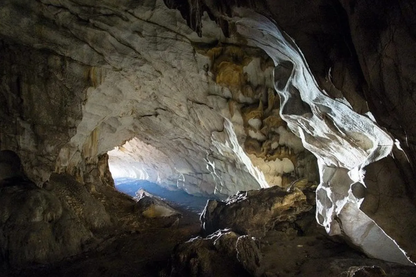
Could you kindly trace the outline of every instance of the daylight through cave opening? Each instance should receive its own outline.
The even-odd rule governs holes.
[[[182,17],[185,13],[166,7],[162,1],[131,4],[94,4],[87,7],[63,0],[58,5],[39,0],[27,6],[27,13],[20,13],[20,5],[7,1],[1,8],[0,57],[4,70],[0,70],[0,148],[13,150],[21,158],[33,191],[46,199],[41,208],[49,214],[42,218],[32,214],[49,231],[51,214],[71,239],[71,229],[82,229],[70,223],[69,217],[83,219],[85,228],[71,254],[81,252],[82,241],[90,236],[89,230],[111,226],[114,202],[123,203],[124,196],[113,189],[106,153],[110,156],[110,167],[114,177],[125,176],[147,179],[163,186],[183,190],[192,195],[213,195],[224,198],[240,191],[264,192],[266,187],[316,196],[316,220],[331,235],[340,235],[371,257],[407,264],[416,262],[416,242],[413,238],[416,227],[414,196],[415,181],[409,161],[414,160],[414,107],[413,64],[410,55],[416,47],[406,22],[400,16],[402,7],[365,7],[357,1],[352,5],[336,4],[349,28],[339,29],[326,12],[321,14],[324,3],[309,1],[310,9],[303,8],[306,17],[293,26],[286,18],[293,6],[269,2],[272,14],[265,16],[258,7],[250,9],[231,7],[225,10],[201,5],[214,11],[208,14],[198,9],[188,15],[197,21],[196,26]],[[373,20],[371,12],[362,12],[373,9],[387,19],[380,29],[362,23],[361,17]],[[78,214],[84,202],[94,203],[87,212]],[[59,207],[66,209],[62,218],[59,213],[49,213],[49,208],[59,211]],[[5,204],[14,205],[11,197],[4,197]],[[89,216],[90,211],[101,211],[99,217]],[[320,17],[319,24],[304,24]],[[25,185],[26,179],[9,187]],[[343,52],[344,43],[349,43],[347,53]],[[127,198],[127,206],[134,202]],[[385,45],[382,50],[374,45]]]
[[[214,195],[203,195],[195,191],[189,191],[184,183],[184,176],[177,172],[173,164],[170,164],[170,158],[154,147],[141,141],[137,138],[134,138],[115,148],[107,153],[109,157],[108,162],[110,171],[114,180],[115,186],[117,190],[126,194],[137,200],[148,193],[166,200],[172,204],[200,214],[209,198],[219,198]]]
[[[121,178],[128,178],[142,180],[147,180],[156,183],[160,182],[160,174],[164,173],[159,171],[166,166],[167,161],[162,153],[150,145],[143,143],[138,138],[134,138],[119,146],[117,146],[112,150],[106,153],[109,155],[109,168],[114,179]]]

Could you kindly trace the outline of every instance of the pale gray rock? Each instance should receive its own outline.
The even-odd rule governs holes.
[[[146,195],[141,197],[141,198],[137,200],[137,205],[140,213],[144,216],[148,218],[169,217],[176,217],[180,218],[181,217],[181,213],[177,211],[162,200],[157,198],[158,197],[148,196]]]
[[[141,189],[136,192],[136,197],[132,198],[137,202],[134,207],[135,211],[141,216],[155,221],[163,227],[177,227],[179,223],[181,218],[183,217],[182,213],[173,207],[162,198],[156,196],[149,193],[143,189]]]
[[[52,169],[82,177],[80,181],[86,181],[88,164],[97,163],[97,157],[118,146],[119,153],[110,152],[113,169],[131,167],[125,174],[142,177],[165,186],[174,186],[193,194],[215,194],[223,198],[239,191],[275,185],[285,186],[289,183],[286,176],[305,177],[309,172],[296,173],[296,155],[304,151],[300,143],[289,146],[287,140],[279,141],[279,132],[273,129],[285,125],[281,120],[275,125],[271,119],[277,117],[278,102],[272,90],[272,66],[267,66],[267,57],[260,51],[251,48],[223,46],[217,43],[219,38],[226,43],[237,43],[236,39],[224,37],[220,28],[205,15],[202,37],[198,37],[175,10],[170,10],[160,1],[135,5],[84,7],[68,1],[61,2],[45,1],[25,5],[28,11],[26,21],[18,20],[17,6],[22,2],[6,2],[1,6],[3,36],[9,40],[30,45],[38,49],[47,49],[69,58],[70,62],[65,63],[58,57],[51,55],[50,72],[60,72],[50,78],[77,94],[64,98],[49,97],[57,100],[55,104],[63,104],[65,113],[61,116],[54,114],[58,106],[36,111],[42,121],[34,125],[29,118],[34,115],[33,109],[23,118],[22,127],[12,132],[25,132],[25,150],[31,154],[30,169],[47,162],[47,166],[29,173],[34,180],[46,181]],[[39,145],[34,142],[40,131],[38,125],[56,125],[59,120],[59,127],[71,130],[55,140]],[[246,154],[243,146],[246,138],[253,137],[265,145],[257,150],[269,160]],[[261,118],[242,112],[260,106]],[[35,35],[24,35],[14,38],[15,34],[28,29]],[[17,78],[20,88],[26,88],[27,78]],[[21,142],[11,141],[9,146],[16,150]],[[42,73],[48,77],[49,67],[44,65]],[[36,155],[42,148],[50,151]],[[56,90],[47,86],[45,90],[52,92]],[[217,51],[224,52],[217,60]],[[70,83],[78,78],[77,85]],[[60,123],[69,117],[69,122]],[[8,79],[16,78],[13,74]],[[233,61],[235,55],[240,57]]]

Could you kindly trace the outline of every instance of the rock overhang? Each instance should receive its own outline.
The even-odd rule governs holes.
[[[302,163],[304,172],[314,160],[308,157],[305,162],[295,161],[299,153],[283,142],[285,148],[279,148],[280,139],[283,135],[281,118],[285,119],[292,130],[302,139],[304,146],[317,155],[320,166],[321,183],[318,192],[318,221],[332,231],[344,207],[354,206],[355,210],[345,219],[346,223],[353,221],[362,201],[349,192],[353,184],[359,182],[365,185],[364,168],[371,162],[380,160],[392,152],[393,140],[370,119],[354,112],[344,99],[332,99],[318,88],[301,53],[287,35],[281,35],[273,22],[249,11],[239,10],[229,19],[240,35],[225,37],[220,28],[206,15],[201,17],[199,36],[190,29],[177,11],[166,9],[160,0],[153,6],[136,7],[123,12],[110,5],[90,10],[65,1],[58,5],[52,1],[45,1],[27,7],[36,11],[36,5],[46,5],[41,13],[48,21],[66,28],[64,33],[38,22],[36,17],[29,13],[27,22],[15,22],[13,15],[14,9],[5,5],[2,10],[6,16],[2,23],[9,27],[15,23],[14,28],[6,28],[1,35],[35,47],[48,49],[92,67],[87,73],[92,85],[86,91],[80,120],[76,125],[76,130],[65,146],[61,147],[55,170],[68,172],[83,179],[89,164],[95,164],[98,156],[134,137],[159,149],[172,160],[176,180],[189,180],[187,187],[206,188],[206,192],[226,195],[272,183],[286,186],[302,176],[292,176],[287,173],[299,174]],[[225,49],[218,43],[244,46],[259,31],[262,40],[252,40],[253,45],[264,49],[275,63],[265,61],[250,62],[239,49]],[[30,21],[41,31],[34,36],[15,37],[13,32],[17,29],[25,33]],[[270,85],[270,77],[258,76],[257,72],[271,71],[264,64],[274,67],[274,79]],[[195,44],[208,46],[207,56],[198,52]],[[334,171],[349,171],[348,177],[336,178]],[[268,163],[286,157],[286,166]],[[273,86],[280,94],[282,101],[278,101],[273,91]],[[388,228],[390,237],[396,237],[395,231]],[[397,242],[405,245],[408,251],[413,248],[405,242]],[[172,97],[178,90],[186,95]],[[267,35],[271,35],[273,42],[268,41]],[[201,125],[201,118],[209,119]],[[414,228],[409,224],[407,233]],[[283,44],[283,48],[275,47],[279,43]],[[269,132],[278,134],[271,138]],[[260,82],[265,88],[258,89]],[[272,112],[279,108],[278,115]],[[266,171],[274,178],[268,177]]]

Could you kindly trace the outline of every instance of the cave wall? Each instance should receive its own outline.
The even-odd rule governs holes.
[[[383,130],[394,139],[395,144],[390,155],[377,162],[365,167],[363,183],[365,187],[362,192],[360,210],[375,221],[388,235],[394,234],[399,227],[401,234],[414,233],[415,226],[412,220],[415,206],[414,147],[412,140],[414,129],[414,87],[415,81],[413,71],[415,60],[414,51],[416,42],[414,32],[415,12],[410,1],[373,1],[372,3],[359,1],[316,1],[310,9],[302,9],[301,15],[312,11],[315,17],[305,16],[305,20],[286,20],[293,6],[274,4],[279,7],[271,10],[280,26],[293,37],[303,52],[320,87],[324,88],[329,95],[335,98],[340,97],[339,91],[357,112],[363,114],[369,110]],[[400,236],[392,235],[398,243],[406,248],[409,256],[414,260],[413,247],[407,246]],[[300,28],[308,19],[314,23]],[[354,184],[349,192],[354,194]],[[349,227],[343,225],[344,232]],[[331,187],[331,182],[325,182]],[[357,187],[362,185],[358,182]]]
[[[151,146],[161,151],[161,156],[172,159],[161,184],[185,188],[194,193],[229,195],[239,191],[274,185],[286,187],[299,180],[315,181],[314,160],[304,146],[318,157],[320,177],[317,199],[317,220],[332,234],[345,234],[368,255],[381,236],[393,238],[405,253],[413,262],[415,245],[411,238],[416,226],[414,217],[402,215],[404,205],[406,215],[414,214],[413,130],[414,56],[413,11],[410,2],[402,1],[395,3],[380,1],[371,6],[353,1],[295,1],[289,4],[280,2],[193,1],[193,5],[168,1],[150,1],[140,4],[127,1],[115,4],[108,0],[98,4],[87,1],[81,5],[76,1],[29,1],[3,1],[0,7],[1,21],[2,54],[7,65],[2,72],[1,148],[15,150],[21,155],[29,176],[41,184],[53,171],[70,173],[83,183],[101,182],[106,168],[106,152],[119,145],[119,160],[145,160],[144,154]],[[371,241],[356,241],[357,227],[349,224],[360,217]],[[135,138],[146,151],[130,151],[121,145]],[[156,181],[161,178],[156,173],[157,160],[149,166]],[[387,180],[377,173],[387,168],[393,177]],[[288,132],[289,128],[301,138],[303,146]],[[390,246],[380,251],[389,256]],[[282,34],[273,20],[287,32]],[[245,6],[252,10],[239,9],[235,6]]]
[[[65,172],[75,176],[81,181],[93,182],[90,172],[97,162],[97,157],[133,138],[137,139],[142,147],[158,149],[160,159],[153,160],[145,155],[149,152],[136,147],[133,154],[128,153],[118,160],[120,166],[133,168],[136,160],[142,160],[147,163],[149,175],[161,184],[186,190],[190,193],[225,196],[233,194],[240,190],[255,189],[271,185],[288,186],[292,181],[314,182],[318,180],[314,156],[305,151],[299,139],[289,132],[279,114],[280,101],[273,92],[272,69],[271,61],[262,50],[244,46],[237,38],[226,38],[219,27],[207,17],[204,18],[204,36],[200,37],[190,29],[177,11],[167,9],[162,2],[144,4],[120,14],[119,7],[104,6],[95,8],[80,7],[71,2],[58,4],[52,3],[33,3],[27,6],[26,21],[18,21],[14,10],[20,6],[18,2],[3,7],[5,41],[17,41],[13,35],[13,28],[25,32],[35,29],[35,36],[19,36],[17,42],[33,45],[45,60],[50,51],[65,56],[68,61],[84,68],[80,78],[62,77],[70,88],[83,97],[71,99],[70,107],[78,109],[77,121],[72,124],[70,135],[55,142],[53,153],[48,153],[49,167],[41,178],[35,171],[30,174],[39,184],[48,177],[47,171]],[[20,145],[3,141],[2,149],[20,150]],[[40,146],[30,158],[37,160],[44,157]],[[60,112],[60,107],[53,104],[44,111]],[[16,93],[7,80],[4,91]],[[59,112],[63,120],[68,116]],[[77,82],[79,87],[74,87],[71,82]],[[129,155],[135,161],[127,162]],[[52,97],[58,90],[49,92]],[[4,80],[15,78],[7,75]],[[164,170],[159,170],[160,165],[165,166]],[[35,168],[29,164],[26,168]],[[28,61],[21,61],[22,66]],[[52,28],[56,25],[62,28]]]
[[[205,11],[215,17],[225,33],[232,33],[235,29],[255,45],[263,49],[274,59],[276,67],[275,72],[276,90],[285,102],[281,110],[282,118],[288,122],[291,129],[301,137],[305,146],[317,156],[320,167],[321,182],[317,192],[317,220],[332,234],[346,234],[369,255],[368,250],[393,260],[402,255],[399,251],[394,254],[385,249],[377,249],[377,243],[386,240],[378,235],[384,232],[376,229],[380,227],[400,245],[404,247],[406,255],[412,259],[414,246],[410,246],[394,233],[412,233],[416,228],[411,215],[415,210],[414,193],[415,189],[411,138],[414,86],[413,74],[409,74],[414,64],[414,35],[411,27],[414,22],[414,9],[410,1],[391,2],[387,1],[364,2],[350,1],[294,1],[287,3],[277,1],[259,2],[249,1],[195,1],[185,4],[175,1],[166,1],[171,7],[179,9],[188,22],[197,31],[201,29],[200,17]],[[273,29],[267,19],[255,15],[250,16],[242,10],[237,12],[231,7],[247,7],[275,20],[278,24],[291,38]],[[305,87],[299,79],[309,70],[314,76],[314,80],[307,81]],[[224,13],[230,17],[242,17],[231,21],[224,20]],[[298,59],[294,61],[298,47],[303,50]],[[307,63],[306,68],[298,69],[304,58]],[[255,18],[254,22],[242,23],[246,18]],[[315,81],[322,93],[315,94]],[[356,240],[362,230],[366,230],[367,234]],[[341,142],[345,139],[351,141],[354,146]],[[372,125],[371,131],[362,130]],[[344,104],[348,106],[347,110],[341,108]],[[291,43],[292,37],[297,46]],[[293,52],[285,50],[292,47]],[[320,119],[314,124],[316,116]],[[281,42],[283,46],[276,48]],[[405,122],[400,123],[402,117]]]
[[[1,73],[1,98],[0,145],[2,150],[8,149],[17,152],[21,158],[29,178],[40,184],[49,179],[50,173],[54,171],[56,159],[61,149],[65,144],[76,132],[77,126],[82,117],[82,104],[86,97],[85,89],[91,85],[89,74],[90,67],[76,62],[66,57],[57,55],[49,51],[40,51],[17,44],[8,44],[2,41],[0,53],[0,58],[2,62]]]

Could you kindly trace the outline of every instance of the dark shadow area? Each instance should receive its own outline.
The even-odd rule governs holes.
[[[116,178],[114,180],[116,189],[132,197],[136,197],[136,192],[141,188],[150,193],[156,196],[158,196],[171,203],[179,206],[190,211],[200,214],[203,210],[209,198],[200,196],[194,196],[187,193],[181,190],[172,191],[162,187],[154,183],[144,180],[135,179],[129,178]]]

